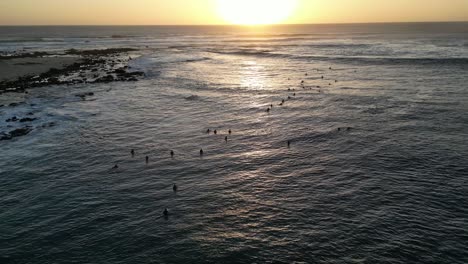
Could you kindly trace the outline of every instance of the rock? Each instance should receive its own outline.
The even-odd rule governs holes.
[[[79,98],[85,99],[87,95],[88,96],[94,96],[94,93],[93,92],[89,92],[87,93],[83,93],[75,95],[77,97],[81,97]]]
[[[7,134],[3,132],[1,132],[0,135],[0,141],[5,140],[11,140],[12,138],[13,137],[9,134]]]
[[[126,73],[125,69],[121,68],[120,69],[116,69],[114,72],[114,73],[119,74],[125,74]]]
[[[24,136],[28,134],[33,130],[29,127],[26,127],[22,128],[16,129],[7,134],[3,133],[0,134],[0,140],[10,140],[15,137],[17,137]]]
[[[35,120],[37,120],[37,118],[23,118],[18,121],[22,123],[27,122],[31,122]]]
[[[48,127],[52,127],[56,125],[56,123],[54,122],[48,122],[50,123],[43,124],[42,127],[44,128]]]
[[[14,117],[7,119],[6,122],[14,122],[18,121],[18,119],[15,115]]]
[[[101,82],[108,83],[114,81],[114,77],[111,75],[107,75],[107,76],[96,79],[95,82]]]

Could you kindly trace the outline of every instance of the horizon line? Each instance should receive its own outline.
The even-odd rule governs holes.
[[[231,24],[39,24],[35,25],[27,24],[0,24],[0,27],[47,27],[55,27],[53,26],[62,27],[84,27],[88,26],[93,27],[101,26],[105,27],[120,26],[134,27],[151,26],[165,26],[169,27],[198,26],[227,26],[250,27],[257,27],[280,26],[291,26],[314,25],[345,25],[380,24],[411,24],[434,23],[468,23],[468,20],[464,21],[406,21],[408,22],[402,21],[374,22],[345,22],[305,23],[293,23],[265,24],[253,25]]]

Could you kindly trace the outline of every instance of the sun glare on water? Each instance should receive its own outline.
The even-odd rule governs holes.
[[[218,0],[218,8],[221,16],[229,23],[243,25],[259,25],[283,23],[293,12],[297,4],[297,0]]]

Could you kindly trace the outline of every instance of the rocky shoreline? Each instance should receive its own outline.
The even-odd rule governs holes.
[[[89,83],[108,83],[116,81],[132,82],[137,81],[144,76],[144,73],[139,71],[132,71],[128,64],[131,59],[130,53],[136,51],[135,49],[125,48],[113,48],[111,49],[85,50],[79,50],[71,49],[57,54],[53,54],[45,52],[21,53],[5,54],[0,55],[0,62],[9,62],[19,68],[24,64],[31,67],[31,64],[39,64],[43,59],[46,66],[45,71],[39,74],[26,74],[15,79],[0,79],[0,96],[4,93],[28,93],[29,89],[54,85],[69,85]],[[9,140],[28,135],[34,128],[31,124],[40,118],[35,117],[33,112],[20,115],[8,116],[4,121],[9,132],[0,131],[0,141]],[[58,67],[47,68],[48,65],[53,65],[58,64],[46,64],[45,60],[50,60],[52,57],[60,62],[60,58],[67,58],[65,61],[73,63],[66,64],[62,64]],[[84,100],[88,97],[95,95],[91,92],[77,94],[76,96]],[[16,107],[25,103],[12,103],[5,105],[0,105],[0,109],[4,107]],[[55,126],[55,122],[39,125],[40,128]],[[77,59],[70,60],[70,56]]]
[[[15,80],[5,80],[0,82],[0,94],[8,92],[27,93],[27,89],[55,85],[70,85],[84,83],[106,83],[116,81],[136,81],[144,75],[144,72],[132,71],[128,68],[128,63],[131,58],[128,53],[137,50],[128,48],[112,48],[114,49],[90,50],[74,50],[76,49],[67,50],[61,54],[52,54],[44,52],[38,52],[21,54],[5,55],[0,56],[0,60],[7,60],[53,56],[69,56],[71,55],[79,57],[78,61],[61,69],[51,68],[46,72],[36,75],[28,75],[22,76]]]

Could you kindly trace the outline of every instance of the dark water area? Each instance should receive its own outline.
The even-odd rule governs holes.
[[[117,47],[137,48],[130,67],[146,72],[145,79],[132,83],[86,84],[31,89],[27,95],[1,94],[0,105],[22,101],[26,104],[0,107],[0,132],[8,129],[7,117],[33,112],[39,118],[32,123],[34,130],[29,135],[0,143],[0,263],[451,263],[468,263],[468,85],[468,23],[414,23],[409,24],[300,25],[256,28],[234,27],[0,27],[0,51],[59,51],[71,48],[83,49]],[[84,101],[74,95],[91,91],[96,95]],[[207,129],[217,130],[217,135],[205,133]],[[169,209],[169,217],[162,216],[164,208]],[[55,122],[53,128],[42,125]]]

